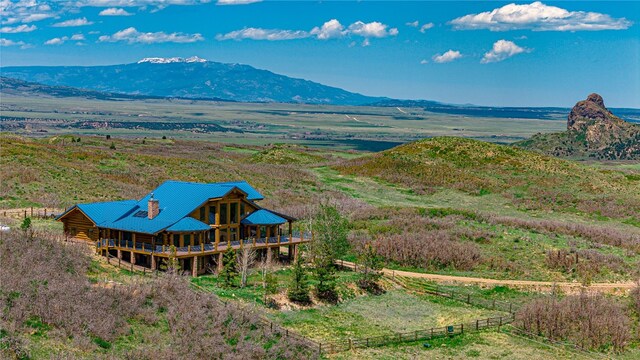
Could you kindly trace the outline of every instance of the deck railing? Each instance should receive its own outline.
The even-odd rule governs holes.
[[[236,249],[244,247],[264,247],[278,244],[285,245],[309,241],[312,237],[311,233],[305,233],[293,232],[291,237],[287,234],[265,238],[248,238],[226,242],[220,242],[217,246],[213,243],[207,243],[190,246],[175,247],[177,253],[182,253],[211,252],[225,250],[230,246]],[[136,250],[145,252],[167,254],[172,250],[170,245],[154,245],[143,242],[134,242],[133,240],[115,239],[101,239],[95,243],[97,250],[109,248],[116,248]]]

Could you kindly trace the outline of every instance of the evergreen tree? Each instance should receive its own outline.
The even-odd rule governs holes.
[[[358,258],[360,277],[358,281],[359,287],[373,293],[381,293],[383,290],[378,283],[378,282],[382,276],[383,261],[382,257],[378,255],[376,248],[371,245],[371,243],[367,243]]]
[[[335,274],[336,271],[334,263],[336,259],[345,255],[348,250],[349,245],[347,237],[349,225],[348,221],[343,217],[334,206],[325,205],[321,205],[318,215],[313,219],[312,228],[314,232],[314,240],[309,244],[310,252],[310,259],[313,266],[313,272],[318,283],[316,287],[316,294],[320,299],[331,302],[337,302],[338,296],[336,289]]]
[[[223,279],[225,287],[230,287],[234,286],[235,280],[239,274],[237,269],[236,258],[236,254],[235,250],[231,247],[229,247],[223,256],[222,263],[223,261],[223,267],[219,275]]]
[[[302,304],[309,304],[310,302],[309,285],[307,277],[306,271],[303,266],[302,256],[299,255],[296,261],[294,262],[293,271],[291,282],[288,291],[288,297],[291,301]]]

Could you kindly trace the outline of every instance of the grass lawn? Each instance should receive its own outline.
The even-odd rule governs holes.
[[[494,331],[488,331],[479,333],[469,333],[451,338],[443,338],[415,343],[401,344],[378,348],[359,349],[348,352],[329,355],[329,359],[381,359],[399,359],[487,359],[520,359],[525,360],[540,359],[577,359],[586,358],[571,352],[541,344],[525,339]],[[430,348],[424,347],[425,342],[429,344]]]
[[[438,297],[417,295],[410,294],[403,290],[394,289],[380,296],[366,295],[347,300],[335,306],[323,306],[309,309],[272,312],[268,314],[270,318],[284,326],[318,341],[330,341],[345,340],[349,338],[361,338],[391,334],[395,332],[407,332],[467,322],[474,319],[501,316],[499,312],[476,308],[454,301]]]

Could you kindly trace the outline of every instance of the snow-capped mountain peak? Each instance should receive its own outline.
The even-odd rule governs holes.
[[[136,63],[152,63],[157,64],[180,63],[186,63],[207,62],[207,60],[196,56],[186,58],[178,57],[165,58],[159,57],[150,57],[141,59]]]

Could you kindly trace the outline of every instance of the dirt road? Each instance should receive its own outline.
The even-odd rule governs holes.
[[[387,269],[386,268],[382,270],[385,275],[393,277],[395,276],[417,278],[433,281],[440,283],[449,283],[470,284],[482,286],[491,286],[502,285],[522,289],[541,291],[548,291],[553,288],[560,289],[566,292],[577,292],[583,288],[582,284],[578,282],[556,282],[542,281],[520,280],[504,280],[484,278],[457,276],[435,274],[421,273]],[[631,289],[637,285],[633,282],[625,282],[621,283],[593,283],[586,287],[587,291],[593,291],[611,293],[623,293]],[[355,263],[344,261],[337,261],[337,264],[348,268],[355,269]]]

